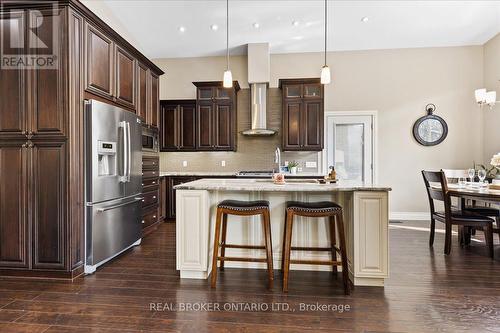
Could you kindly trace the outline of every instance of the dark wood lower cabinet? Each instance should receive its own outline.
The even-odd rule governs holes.
[[[65,243],[66,199],[66,165],[65,143],[34,143],[32,148],[30,148],[32,161],[30,170],[32,174],[31,179],[31,189],[32,196],[30,201],[32,206],[31,212],[33,255],[33,268],[40,269],[61,269],[65,267],[65,257],[64,252],[66,247]]]
[[[9,142],[8,144],[4,143],[0,143],[0,249],[0,267],[6,267],[29,268],[29,251],[31,247],[27,235],[29,235],[27,210],[25,208],[27,204],[28,183],[27,168],[28,163],[26,148],[22,147],[25,142]]]
[[[142,160],[143,171],[142,188],[142,210],[143,208],[142,225],[143,235],[145,235],[156,229],[162,220],[160,217],[161,211],[161,207],[160,203],[161,197],[161,193],[159,173],[159,159],[158,155],[143,155]]]

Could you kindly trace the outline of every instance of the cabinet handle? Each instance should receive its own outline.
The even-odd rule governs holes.
[[[155,182],[154,180],[152,183],[153,185],[157,183]]]
[[[145,202],[144,198],[143,200],[142,198],[142,202]]]
[[[154,215],[153,218],[156,218],[156,215]]]
[[[153,199],[156,199],[156,196],[153,196]]]
[[[145,222],[145,220],[140,221],[142,222],[143,225]]]

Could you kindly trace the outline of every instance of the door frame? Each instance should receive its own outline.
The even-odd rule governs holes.
[[[363,111],[325,111],[324,116],[324,143],[325,141],[324,149],[317,155],[321,161],[321,166],[323,175],[328,173],[328,164],[327,151],[329,143],[328,140],[328,120],[330,117],[343,116],[370,116],[372,121],[373,126],[372,133],[372,155],[373,166],[372,175],[373,183],[376,184],[378,183],[378,110],[365,110]]]

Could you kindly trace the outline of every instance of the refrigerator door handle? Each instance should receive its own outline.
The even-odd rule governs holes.
[[[129,150],[128,145],[129,145],[127,129],[127,122],[122,120],[119,124],[119,126],[123,128],[123,147],[122,156],[123,174],[120,178],[120,182],[124,182],[123,183],[127,182],[128,170],[127,171],[128,165],[129,155]]]
[[[114,209],[132,204],[137,202],[143,200],[143,197],[137,197],[132,201],[130,201],[125,203],[121,203],[116,205],[100,208],[97,209],[97,212],[101,213],[107,211]]]
[[[127,146],[128,148],[128,166],[127,181],[130,182],[131,171],[132,163],[132,158],[131,143],[131,139],[130,122],[127,122],[127,138],[128,142]]]

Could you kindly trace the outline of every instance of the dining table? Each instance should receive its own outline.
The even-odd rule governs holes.
[[[457,208],[461,210],[466,204],[467,200],[470,200],[474,206],[479,202],[489,206],[494,205],[499,205],[500,210],[500,190],[488,188],[490,187],[484,183],[482,187],[479,183],[469,183],[462,185],[452,183],[448,185],[448,192],[451,197],[455,197],[459,199]],[[464,230],[460,227],[459,234],[459,238],[461,242],[468,238],[469,240],[471,230]],[[500,222],[497,218],[496,223],[496,228],[492,228],[494,233],[500,233]],[[463,233],[467,231],[467,235]]]

